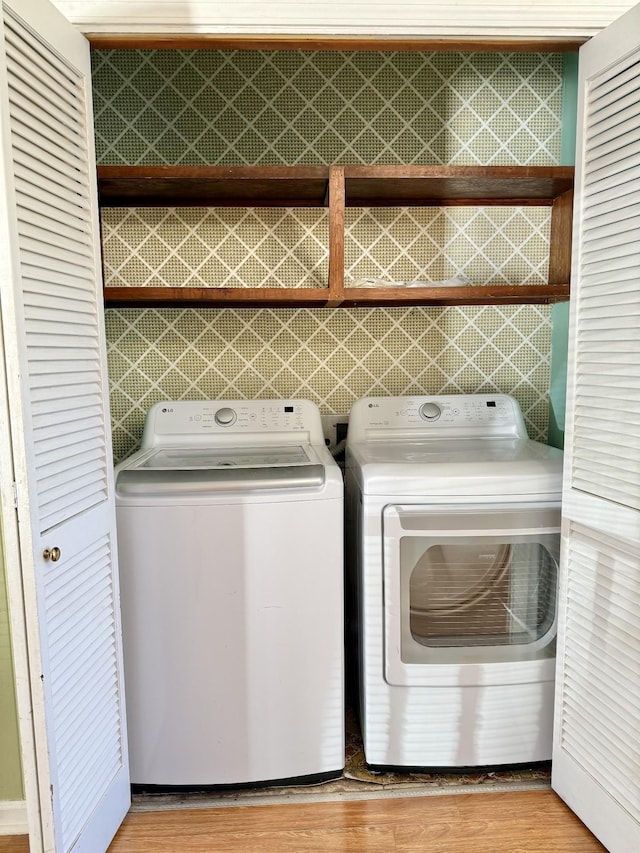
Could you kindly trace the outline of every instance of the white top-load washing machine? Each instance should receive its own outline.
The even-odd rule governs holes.
[[[540,762],[551,758],[555,655],[557,577],[560,530],[562,451],[529,440],[518,403],[510,396],[478,394],[361,399],[350,413],[346,455],[348,618],[348,652],[357,649],[360,711],[366,762],[381,767],[468,767]]]
[[[141,448],[116,468],[116,501],[127,711],[132,784],[148,789],[195,788],[307,778],[312,781],[340,775],[344,763],[343,624],[343,482],[340,470],[326,448],[318,408],[303,399],[211,402],[164,402],[154,405],[147,414]]]

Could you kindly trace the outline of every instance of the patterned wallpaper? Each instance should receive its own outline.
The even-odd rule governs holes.
[[[164,51],[96,51],[93,55],[97,154],[99,163],[235,164],[402,163],[427,164],[558,164],[561,138],[562,59],[560,55],[354,52]],[[522,406],[531,437],[546,438],[550,344],[550,310],[542,305],[462,308],[326,309],[108,309],[107,322],[115,459],[120,459],[137,447],[147,407],[158,399],[303,396],[316,401],[324,412],[347,412],[355,398],[368,394],[500,391],[514,394]],[[327,212],[303,209],[104,209],[102,219],[106,284],[128,285],[309,287],[327,283]],[[475,283],[545,282],[550,214],[541,208],[410,208],[347,211],[346,277],[374,276],[395,280],[438,280],[462,272]]]

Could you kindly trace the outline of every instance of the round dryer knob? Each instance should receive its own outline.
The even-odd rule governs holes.
[[[215,414],[214,418],[216,423],[221,426],[230,426],[236,421],[237,417],[235,411],[231,408],[225,407],[218,410]]]
[[[425,403],[419,408],[419,413],[422,418],[428,421],[435,421],[439,419],[441,415],[441,409],[439,405],[435,403]]]

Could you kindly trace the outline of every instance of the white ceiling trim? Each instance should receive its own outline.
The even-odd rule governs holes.
[[[538,0],[534,3],[514,0],[471,0],[443,2],[431,0],[300,0],[147,0],[53,0],[55,6],[82,31],[98,33],[197,33],[255,35],[346,35],[436,38],[492,38],[591,37],[633,6],[636,1],[618,2],[607,0]]]

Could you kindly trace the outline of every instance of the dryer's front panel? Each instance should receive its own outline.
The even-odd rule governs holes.
[[[531,680],[533,667],[539,677],[552,677],[556,627],[557,567],[560,536],[560,510],[557,504],[533,503],[516,505],[454,506],[389,505],[383,511],[385,678],[390,685],[459,685],[463,666],[465,684],[493,684],[523,683]]]

